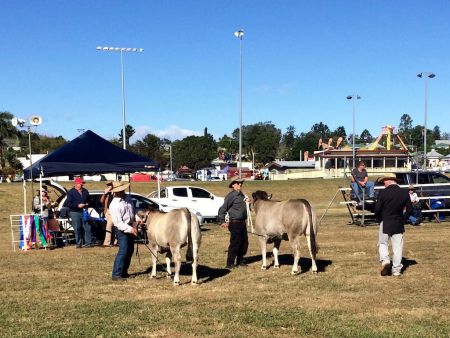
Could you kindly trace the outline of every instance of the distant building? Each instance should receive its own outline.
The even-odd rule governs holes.
[[[436,167],[438,166],[440,161],[444,156],[433,149],[431,151],[427,153],[428,166],[431,167]]]
[[[450,140],[435,140],[435,142],[434,147],[437,148],[442,148],[446,149],[450,148]]]
[[[315,162],[313,161],[273,161],[264,166],[269,169],[271,171],[276,171],[280,173],[284,173],[286,170],[299,169],[315,169]]]
[[[28,155],[25,157],[17,157],[17,159],[22,165],[24,169],[29,167],[30,165],[30,156]],[[31,158],[33,164],[40,160],[42,158],[48,154],[33,154],[32,153]]]
[[[270,180],[283,180],[303,178],[308,178],[317,177],[318,172],[315,168],[315,163],[313,159],[309,161],[274,161],[267,164],[265,166],[269,171],[269,176]]]

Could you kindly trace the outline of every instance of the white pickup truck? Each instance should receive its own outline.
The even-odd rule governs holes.
[[[166,206],[173,207],[187,207],[198,211],[202,216],[205,221],[216,221],[218,216],[218,209],[223,205],[224,198],[216,196],[210,192],[202,188],[193,186],[171,186],[169,187],[161,188],[158,197],[158,191],[154,191],[147,196],[148,198],[164,207]]]

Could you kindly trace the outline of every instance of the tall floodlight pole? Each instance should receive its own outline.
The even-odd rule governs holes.
[[[348,100],[352,100],[352,167],[353,169],[356,165],[355,160],[356,155],[355,157],[355,105],[356,107],[355,101],[360,99],[362,98],[358,95],[356,94],[354,95],[350,95],[346,97]]]
[[[423,169],[425,170],[427,166],[427,110],[428,102],[427,104],[428,98],[428,78],[433,78],[436,76],[434,73],[428,72],[422,72],[417,74],[417,77],[425,79],[424,80],[424,95],[425,99],[424,108],[424,130],[423,134],[424,140],[424,158],[422,168]]]
[[[21,128],[26,128],[28,133],[29,156],[30,158],[30,171],[31,191],[32,199],[31,214],[33,211],[33,195],[34,191],[33,178],[33,171],[32,167],[33,165],[32,156],[31,133],[31,127],[34,126],[36,127],[42,123],[42,117],[37,115],[29,117],[28,125],[25,119],[15,117],[11,120],[11,124],[15,127],[17,126]],[[26,202],[25,181],[25,177],[23,178],[24,186],[24,214],[26,214]],[[42,203],[42,197],[40,193],[41,205]],[[42,181],[41,184],[42,186]]]
[[[242,40],[243,42],[244,30],[242,29],[237,30],[234,34],[240,41],[240,114],[239,137],[239,178],[242,178],[242,125],[243,105],[243,56],[242,49],[243,45]]]
[[[170,144],[170,167],[171,175],[173,171],[172,160],[172,144]]]
[[[121,82],[122,104],[122,133],[123,145],[123,149],[126,149],[126,138],[125,129],[126,125],[125,112],[126,111],[125,106],[125,102],[124,79],[124,65],[123,56],[124,52],[135,52],[140,53],[144,52],[144,48],[134,48],[114,47],[110,47],[96,46],[96,50],[100,51],[111,52],[120,52],[121,74]]]
[[[169,153],[169,159],[170,171],[172,175],[173,166],[172,168],[172,144],[166,144],[164,147],[167,152],[168,149]]]

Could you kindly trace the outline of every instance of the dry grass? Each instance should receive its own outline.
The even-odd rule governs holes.
[[[10,245],[9,213],[21,213],[23,199],[20,185],[2,183],[0,206],[5,211],[0,218],[0,287],[2,298],[0,316],[0,336],[93,337],[135,336],[140,337],[162,337],[211,336],[234,337],[248,336],[363,337],[448,337],[450,330],[449,284],[450,274],[449,223],[427,223],[420,227],[407,227],[404,255],[407,268],[402,278],[380,277],[376,250],[377,226],[359,227],[347,225],[348,217],[344,208],[334,203],[319,229],[319,274],[313,275],[310,271],[311,262],[303,245],[301,263],[302,273],[297,276],[290,276],[291,253],[286,242],[281,245],[281,270],[260,271],[260,254],[256,238],[250,237],[249,258],[252,262],[249,267],[229,271],[224,269],[229,234],[212,223],[204,227],[199,270],[200,285],[194,286],[189,285],[190,267],[183,264],[180,287],[175,288],[160,269],[157,280],[150,280],[147,270],[150,265],[151,257],[144,247],[140,247],[140,264],[134,256],[130,272],[137,273],[137,277],[123,284],[110,282],[110,274],[116,249],[97,248],[76,250],[72,247],[48,251],[38,250],[20,254],[12,253]],[[340,180],[304,180],[281,182],[249,182],[243,187],[248,194],[260,188],[273,193],[275,198],[304,197],[310,200],[321,216],[337,189]],[[198,183],[215,193],[223,196],[229,191],[225,182]],[[155,189],[155,184],[133,184],[133,190],[145,194]],[[102,183],[91,183],[86,188],[102,188]]]

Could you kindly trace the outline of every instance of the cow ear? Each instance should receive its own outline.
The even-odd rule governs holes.
[[[272,197],[272,194],[269,194],[271,195],[268,197],[269,201]]]

